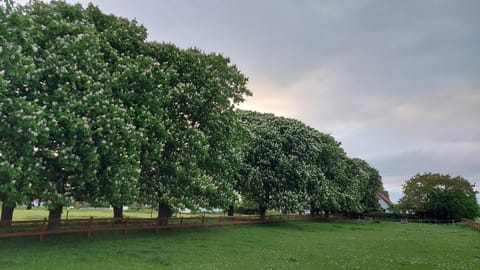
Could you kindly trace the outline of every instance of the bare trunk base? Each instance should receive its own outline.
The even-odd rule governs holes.
[[[228,216],[234,216],[234,206],[232,205],[230,206],[229,207],[228,212]]]
[[[260,214],[260,220],[264,221],[266,216],[266,209],[267,211],[266,207],[261,207],[259,208]]]
[[[117,207],[119,206],[113,206],[112,204],[114,214],[114,218],[117,219],[117,218],[119,219],[123,218],[123,206]]]
[[[63,207],[58,207],[58,208],[51,210],[49,210],[48,225],[47,230],[55,230],[60,228],[60,221],[62,213]]]
[[[168,219],[170,216],[171,212],[168,204],[163,203],[159,203],[158,211],[159,225],[165,226],[163,225],[168,225]]]
[[[1,214],[0,225],[3,226],[10,226],[12,222],[13,218],[13,214],[15,206],[15,204],[14,203],[10,203],[6,201],[3,201],[2,205]]]

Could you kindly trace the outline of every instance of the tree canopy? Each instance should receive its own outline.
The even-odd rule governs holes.
[[[351,167],[350,167],[349,171],[353,174],[352,177],[356,178],[359,182],[360,204],[362,209],[367,212],[372,211],[376,211],[380,210],[377,193],[383,191],[383,185],[379,171],[369,165],[366,161],[359,158],[354,158],[349,161]]]
[[[240,196],[258,203],[263,213],[268,208],[284,211],[300,211],[310,207],[315,212],[359,212],[375,208],[376,193],[381,186],[380,174],[363,160],[349,158],[335,139],[296,120],[260,113],[236,111],[235,107],[251,93],[247,87],[247,79],[228,58],[216,53],[205,53],[196,48],[182,49],[174,45],[147,41],[147,30],[136,22],[104,13],[91,4],[86,7],[55,1],[48,3],[33,1],[23,7],[7,1],[0,8],[0,153],[0,199],[7,211],[2,211],[2,220],[11,214],[16,203],[40,199],[48,206],[51,219],[59,218],[63,207],[80,200],[95,205],[109,203],[115,210],[115,216],[121,217],[121,207],[135,202],[157,208],[159,217],[166,218],[172,208],[228,207]]]
[[[134,201],[150,204],[161,203],[194,207],[225,203],[231,199],[234,186],[223,178],[231,179],[239,165],[239,135],[232,130],[238,125],[233,108],[250,93],[246,86],[247,80],[228,59],[218,54],[206,54],[196,49],[183,50],[172,45],[146,42],[146,29],[135,22],[102,13],[97,7],[76,5],[53,1],[49,3],[33,2],[25,6],[14,6],[10,3],[1,9],[1,33],[0,62],[2,71],[0,83],[2,138],[0,142],[2,189],[0,193],[2,201],[25,201],[40,197],[52,211],[75,201],[85,201],[93,203],[108,202],[117,208]]]
[[[259,203],[261,215],[267,207],[286,211],[302,211],[308,208],[315,212],[340,212],[359,213],[371,208],[378,208],[376,194],[382,187],[380,175],[363,160],[348,158],[338,142],[332,137],[307,126],[300,121],[272,115],[253,112],[239,111],[239,115],[249,131],[251,138],[245,147],[245,158],[240,185],[240,193],[248,199]]]
[[[148,43],[148,55],[161,65],[170,69],[170,76],[168,81],[164,83],[167,90],[162,95],[164,115],[162,117],[165,130],[164,145],[161,162],[149,167],[155,171],[149,173],[148,177],[141,177],[142,194],[151,203],[164,204],[194,208],[216,205],[225,207],[233,197],[233,180],[240,164],[239,145],[241,137],[235,128],[239,125],[234,112],[234,105],[243,100],[243,96],[251,94],[246,87],[247,80],[227,58],[217,54],[205,54],[196,49],[181,50],[171,44]]]
[[[20,60],[15,64],[6,62],[4,77],[7,81],[6,100],[15,100],[13,106],[24,103],[35,109],[36,125],[28,129],[28,132],[21,128],[17,131],[25,137],[25,144],[29,149],[22,154],[32,156],[35,160],[31,164],[38,164],[37,174],[32,173],[23,177],[32,190],[30,199],[41,198],[51,210],[58,210],[76,200],[94,202],[103,199],[116,203],[121,199],[125,203],[131,202],[135,191],[134,185],[138,169],[136,149],[137,134],[127,110],[119,99],[113,95],[112,82],[116,81],[118,74],[110,67],[112,59],[124,54],[115,49],[105,33],[99,29],[99,10],[91,5],[84,10],[81,5],[70,5],[63,2],[54,2],[48,4],[37,1],[23,7],[19,6],[9,12],[5,12],[2,22],[7,32],[14,36],[7,40],[5,47],[16,52]],[[146,37],[146,30],[137,26],[130,39],[142,42]],[[126,20],[116,19],[115,29],[129,29],[123,25]],[[4,115],[9,115],[9,110],[2,110]],[[135,23],[127,22],[127,26],[133,27]],[[101,24],[103,28],[107,24],[104,19]]]
[[[403,187],[404,196],[399,200],[399,207],[405,211],[412,211],[417,214],[424,215],[436,218],[443,219],[476,218],[479,214],[479,207],[476,200],[476,194],[471,183],[467,180],[460,176],[452,177],[453,176],[434,173],[427,173],[423,174],[417,174],[406,182]]]

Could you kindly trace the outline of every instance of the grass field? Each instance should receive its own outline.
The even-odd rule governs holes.
[[[106,208],[91,208],[71,209],[63,208],[62,219],[71,218],[88,218],[92,217],[97,218],[113,218],[113,210]],[[25,206],[20,206],[16,208],[15,207],[13,219],[14,221],[27,220],[40,220],[48,217],[48,210],[43,207],[34,207],[27,211]],[[156,210],[143,209],[139,210],[124,210],[124,217],[145,218],[156,218],[157,214]],[[204,215],[203,213],[199,213],[195,214],[181,214],[184,216],[200,215]],[[223,215],[223,213],[219,213],[215,214],[206,213],[205,215],[219,215],[219,214]]]
[[[68,218],[87,218],[91,217],[98,218],[113,218],[113,210],[106,208],[95,208],[75,209],[71,209],[63,208],[62,219],[66,219],[68,214]],[[46,218],[48,217],[48,209],[41,207],[34,207],[30,210],[26,210],[24,206],[19,207],[15,208],[14,213],[13,220],[34,220]],[[148,210],[141,210],[139,211],[124,211],[124,216],[135,217],[150,218],[151,216],[156,217],[156,212]]]
[[[48,236],[41,242],[36,238],[0,239],[0,265],[2,269],[480,269],[480,234],[461,224],[453,225],[402,224],[396,223],[368,223],[293,222],[284,224],[268,225],[249,225],[153,232],[130,232],[126,235],[119,233],[94,233],[89,241],[85,234]]]

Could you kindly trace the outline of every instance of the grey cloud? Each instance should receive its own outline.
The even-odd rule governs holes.
[[[475,11],[479,5],[477,1],[459,1],[463,4],[447,1],[274,1],[141,1],[132,8],[132,1],[95,1],[108,12],[135,18],[149,28],[150,38],[160,41],[171,41],[183,47],[197,46],[207,51],[222,52],[231,57],[250,76],[266,76],[285,83],[294,80],[313,69],[332,68],[344,70],[345,76],[357,81],[380,93],[387,91],[408,91],[411,87],[397,87],[394,82],[402,86],[402,81],[428,79],[433,71],[442,73],[460,72],[457,66],[469,63],[470,67],[463,68],[463,73],[479,69],[480,56],[472,49],[478,42],[480,20]],[[389,87],[382,87],[384,81],[390,81]]]
[[[472,177],[471,181],[478,180],[480,173],[475,168],[478,164],[480,157],[480,143],[460,143],[442,144],[432,143],[429,145],[413,145],[403,150],[396,153],[377,157],[372,159],[372,163],[374,163],[388,171],[389,175],[412,174],[427,172],[431,172],[448,173],[456,175],[462,175],[466,177]]]

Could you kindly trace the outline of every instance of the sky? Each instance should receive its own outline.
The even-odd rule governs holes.
[[[105,12],[135,20],[147,28],[150,40],[173,43],[182,48],[196,47],[206,52],[216,52],[228,57],[249,79],[249,89],[254,93],[239,108],[260,111],[297,119],[322,132],[330,134],[340,141],[348,156],[362,158],[381,173],[384,185],[395,203],[402,195],[402,185],[416,173],[433,172],[462,176],[477,185],[476,191],[480,188],[480,0],[408,0],[396,1],[374,0],[184,0],[98,0],[91,2]],[[89,1],[66,1],[86,5]],[[28,1],[14,1],[21,4]]]

